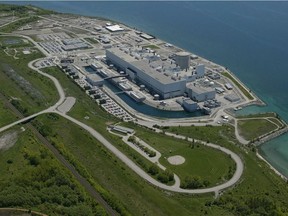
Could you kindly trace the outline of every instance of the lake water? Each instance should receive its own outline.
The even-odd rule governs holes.
[[[247,113],[270,111],[277,112],[284,120],[288,121],[288,6],[288,2],[163,2],[116,2],[52,2],[31,2],[31,4],[54,10],[92,16],[100,16],[119,21],[142,30],[217,63],[227,67],[234,73],[253,91],[269,106],[263,108],[255,107],[244,109],[240,112]],[[261,146],[261,153],[272,165],[288,177],[288,136],[284,135]]]

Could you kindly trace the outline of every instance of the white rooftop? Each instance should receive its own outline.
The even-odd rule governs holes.
[[[106,26],[106,30],[107,29],[112,32],[121,31],[122,31],[125,29],[123,28],[118,25],[108,25],[110,26]]]

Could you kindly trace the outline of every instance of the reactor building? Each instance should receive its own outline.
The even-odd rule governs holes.
[[[157,95],[162,99],[166,99],[181,96],[185,93],[193,100],[198,102],[215,97],[215,90],[211,89],[206,89],[204,88],[200,90],[197,89],[198,86],[192,86],[189,84],[197,79],[204,77],[205,69],[204,65],[198,65],[196,68],[190,67],[190,54],[186,52],[180,52],[176,53],[173,59],[166,59],[157,54],[153,51],[137,47],[130,48],[122,47],[112,48],[106,50],[106,60],[108,64],[112,64],[120,70],[126,72],[131,80],[139,85],[145,85],[145,88],[149,90],[150,94]]]

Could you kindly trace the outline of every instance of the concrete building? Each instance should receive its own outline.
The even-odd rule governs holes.
[[[143,84],[154,94],[158,94],[163,99],[165,99],[183,95],[185,91],[186,85],[186,80],[180,77],[175,76],[171,76],[167,73],[157,71],[155,68],[150,67],[148,60],[142,59],[136,59],[131,53],[123,51],[117,48],[114,48],[106,50],[106,57],[108,61],[109,61],[117,67],[126,72],[130,78],[139,84]]]
[[[230,95],[225,95],[224,98],[229,101],[232,102],[236,102],[240,100],[240,98],[234,94],[228,94]]]
[[[205,74],[205,65],[201,64],[200,64],[196,66],[196,70],[197,78],[203,78]]]
[[[180,67],[182,70],[189,69],[190,65],[190,53],[186,52],[178,52],[177,54],[176,52],[175,59],[175,63],[180,66]]]
[[[230,83],[226,83],[225,86],[227,90],[232,90],[233,88],[233,87]]]
[[[123,28],[118,25],[111,25],[104,27],[111,32],[117,32],[122,31],[125,29]]]
[[[216,94],[215,89],[214,89],[210,87],[205,87],[198,85],[195,83],[188,83],[186,86],[186,91],[189,97],[193,100],[197,102],[201,102],[214,99]]]
[[[110,130],[114,130],[114,131],[126,134],[133,134],[134,132],[134,130],[129,128],[117,125],[110,125],[112,126],[108,126],[112,129]]]
[[[149,35],[145,33],[141,33],[140,36],[141,37],[147,40],[150,40],[156,38],[153,36]]]
[[[182,105],[185,110],[189,112],[193,112],[197,111],[198,107],[198,104],[190,99],[188,98],[187,98],[183,100]]]

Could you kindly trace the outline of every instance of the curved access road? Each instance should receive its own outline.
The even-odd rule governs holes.
[[[38,116],[39,115],[52,112],[59,106],[64,102],[65,98],[65,94],[63,89],[61,85],[58,80],[54,77],[48,74],[41,71],[33,66],[34,62],[38,61],[40,59],[36,59],[28,64],[29,68],[33,69],[34,70],[40,74],[52,80],[56,88],[59,95],[59,99],[54,105],[50,107],[45,110],[39,112],[24,118],[14,122],[1,128],[0,127],[0,132],[1,132],[10,128],[16,125],[30,120]]]
[[[61,112],[56,109],[65,101],[65,94],[63,89],[61,85],[58,80],[54,77],[41,71],[33,66],[34,62],[40,59],[30,62],[28,66],[40,74],[52,80],[56,87],[60,98],[56,104],[47,109],[15,122],[4,127],[0,128],[0,132],[3,131],[20,123],[22,123],[44,113],[56,113],[86,130],[94,137],[98,140],[107,148],[117,157],[136,173],[148,182],[157,187],[165,190],[180,193],[195,194],[210,193],[214,193],[217,195],[220,191],[232,186],[237,183],[241,176],[243,172],[244,167],[240,157],[233,152],[227,149],[214,144],[206,144],[206,145],[220,150],[227,154],[229,154],[236,164],[236,170],[232,178],[228,181],[220,185],[208,188],[198,189],[184,189],[180,188],[178,184],[173,186],[169,186],[161,183],[157,181],[149,175],[144,171],[125,155],[99,133],[95,130],[89,126]]]
[[[219,146],[214,144],[204,144],[213,148],[218,149],[223,152],[231,156],[231,158],[235,161],[236,165],[236,170],[232,178],[228,181],[220,185],[208,188],[198,189],[183,189],[179,187],[165,185],[157,181],[149,175],[138,166],[124,154],[120,151],[112,144],[107,140],[98,132],[89,126],[63,113],[56,111],[54,111],[63,117],[81,127],[90,133],[94,137],[98,140],[108,149],[137,174],[150,183],[162,189],[174,192],[193,194],[210,193],[212,192],[218,194],[218,192],[232,186],[237,183],[241,176],[243,172],[244,168],[243,164],[239,156],[233,152],[228,149]]]

